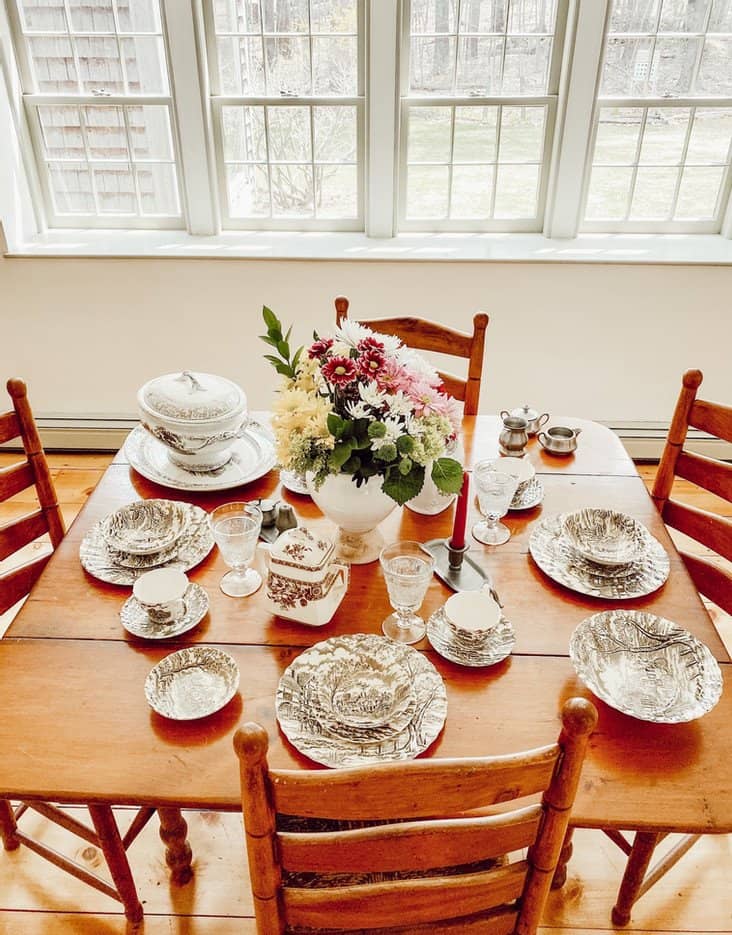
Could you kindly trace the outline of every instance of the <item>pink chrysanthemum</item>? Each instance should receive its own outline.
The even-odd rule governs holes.
[[[328,359],[322,366],[321,371],[325,379],[334,385],[341,386],[345,386],[356,380],[357,376],[357,370],[354,361],[347,357],[336,356]]]
[[[384,350],[384,344],[373,337],[366,337],[359,341],[356,348],[361,352],[377,351],[383,354]]]
[[[333,344],[333,338],[327,338],[325,339],[319,339],[312,344],[308,351],[309,358],[314,359],[320,359],[325,356]]]
[[[414,400],[415,408],[415,414],[419,416],[427,416],[433,414],[446,414],[444,411],[444,399],[447,398],[426,382],[424,381],[414,383],[409,391],[410,397]]]
[[[387,358],[376,378],[379,389],[388,392],[396,392],[400,390],[408,393],[413,381],[411,376],[399,363],[392,359]]]
[[[361,375],[370,379],[375,379],[384,366],[384,356],[379,350],[371,348],[364,351],[356,361],[356,365],[358,370]]]

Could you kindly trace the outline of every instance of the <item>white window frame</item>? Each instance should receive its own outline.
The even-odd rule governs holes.
[[[555,42],[553,69],[560,44],[563,51],[554,109],[547,119],[541,194],[544,203],[542,232],[549,242],[576,238],[582,227],[584,240],[589,227],[583,221],[599,107],[606,102],[597,99],[610,0],[560,0],[557,25],[564,27],[563,41]],[[404,155],[401,94],[407,57],[402,37],[408,27],[407,0],[361,0],[360,72],[358,99],[360,220],[340,228],[345,239],[360,229],[367,238],[390,239],[401,233],[415,239],[399,221],[399,206],[404,200]],[[222,236],[221,161],[216,158],[217,148],[215,110],[227,97],[211,103],[206,48],[205,0],[161,0],[164,40],[171,86],[167,101],[170,111],[183,217],[168,226],[158,218],[135,218],[135,228],[178,228],[195,235]],[[32,208],[40,233],[51,227],[130,229],[130,219],[109,216],[93,219],[81,215],[56,218],[48,212],[51,202],[42,166],[36,165],[37,130],[32,109],[42,100],[81,106],[85,103],[117,102],[116,98],[44,95],[35,97],[20,94],[20,77],[28,78],[24,47],[19,38],[13,3],[0,4],[0,56],[24,170],[22,215],[27,226]],[[715,229],[724,238],[732,239],[732,173],[730,169]],[[271,231],[284,228],[307,235],[308,230],[338,231],[337,223],[326,220],[308,225],[296,219],[295,224],[267,225]],[[466,236],[486,230],[509,236],[509,221],[464,224]],[[650,222],[618,223],[616,230],[623,234],[652,234]],[[235,226],[264,235],[259,224],[247,220]],[[729,101],[725,99],[692,99],[692,106]],[[449,98],[419,99],[419,103],[453,103]],[[497,98],[470,98],[469,103],[497,103]],[[345,256],[353,256],[353,241],[344,239]],[[121,104],[154,99],[123,96]],[[703,233],[698,222],[687,225],[695,235]],[[334,233],[328,249],[334,250],[338,235]],[[565,23],[559,23],[560,9],[566,10]],[[642,100],[642,106],[656,106],[655,100]],[[299,99],[277,99],[277,103],[290,103]],[[413,230],[427,230],[420,220]],[[233,222],[227,236],[237,233]],[[674,99],[669,106],[684,106]],[[604,234],[609,224],[600,223]]]

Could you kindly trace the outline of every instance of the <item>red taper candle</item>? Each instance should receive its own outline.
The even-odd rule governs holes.
[[[451,538],[449,542],[449,546],[454,549],[463,549],[465,546],[465,535],[467,519],[469,492],[469,476],[467,472],[464,472],[462,486],[456,504],[454,519],[454,524]]]

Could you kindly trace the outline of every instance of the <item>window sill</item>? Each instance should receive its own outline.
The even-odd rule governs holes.
[[[8,257],[206,258],[302,260],[522,262],[562,263],[732,265],[732,241],[719,235],[657,234],[584,234],[572,240],[551,240],[539,234],[459,233],[403,234],[391,239],[374,239],[359,233],[240,231],[205,237],[174,231],[55,230],[9,245],[4,255]]]

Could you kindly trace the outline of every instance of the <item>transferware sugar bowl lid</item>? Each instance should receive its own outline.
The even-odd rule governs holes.
[[[238,385],[223,377],[207,373],[184,371],[179,373],[169,373],[148,381],[138,392],[138,399],[141,409],[167,421],[188,422],[205,422],[222,420],[246,410],[246,395]]]
[[[270,549],[270,570],[286,577],[306,581],[321,581],[326,575],[334,553],[334,543],[329,539],[315,535],[305,526],[286,530],[280,535]]]

